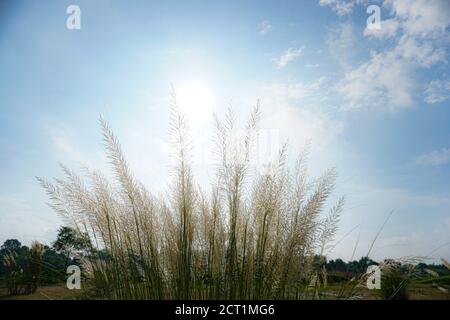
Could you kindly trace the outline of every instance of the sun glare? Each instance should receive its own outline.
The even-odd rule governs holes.
[[[177,91],[177,100],[181,111],[187,116],[190,123],[195,125],[202,124],[210,118],[212,112],[213,100],[213,96],[211,90],[206,86],[201,83],[195,81],[192,81],[182,84]]]

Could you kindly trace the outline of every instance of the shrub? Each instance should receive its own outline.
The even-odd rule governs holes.
[[[13,295],[21,294],[23,282],[23,269],[21,269],[17,261],[18,256],[17,253],[13,251],[8,253],[4,255],[3,260],[3,264],[6,270],[5,279],[7,290],[8,290],[8,294]]]
[[[390,300],[407,300],[409,296],[408,288],[411,281],[411,274],[407,267],[403,266],[399,263],[391,263],[393,262],[383,265],[382,269],[381,286],[381,294],[383,299]]]
[[[25,278],[26,286],[25,293],[34,293],[37,289],[40,284],[41,280],[42,272],[42,259],[44,252],[44,246],[38,242],[34,241],[31,246],[28,261],[27,268],[25,272]]]

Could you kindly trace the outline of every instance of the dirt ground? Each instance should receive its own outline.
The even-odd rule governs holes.
[[[35,293],[27,295],[23,295],[11,296],[7,295],[7,291],[4,288],[0,289],[0,299],[7,300],[67,300],[78,299],[82,298],[82,292],[79,290],[70,290],[62,284],[61,285],[47,286],[40,287]]]
[[[62,300],[83,299],[83,292],[80,290],[69,290],[62,284],[60,285],[48,286],[40,287],[36,293],[28,295],[8,296],[5,288],[0,288],[0,299],[11,300]],[[431,284],[414,284],[409,288],[410,300],[450,300],[450,292],[444,293]],[[381,299],[378,290],[369,290],[365,288],[358,288],[356,291],[361,298],[370,300]],[[336,294],[340,288],[337,284],[329,287],[321,295],[321,299],[336,299]]]

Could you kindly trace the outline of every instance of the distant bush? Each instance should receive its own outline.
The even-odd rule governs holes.
[[[327,276],[327,280],[329,284],[342,283],[349,281],[349,278],[345,276],[337,275],[332,275],[328,274]]]
[[[389,263],[382,268],[381,287],[381,294],[383,299],[390,300],[408,300],[409,296],[409,291],[408,291],[411,280],[411,275],[407,267],[403,266],[399,263]]]
[[[437,283],[437,284],[450,286],[450,276],[441,276],[437,278],[435,277],[428,277],[424,279],[419,279],[413,282],[416,283],[420,284],[433,283]]]
[[[37,242],[33,242],[30,250],[26,246],[20,247],[20,243],[17,241],[19,245],[15,247],[10,247],[7,242],[5,247],[3,245],[2,259],[4,280],[9,294],[13,295],[34,293],[37,289],[41,281],[42,263],[42,258],[44,249],[43,245]]]
[[[54,284],[63,282],[67,279],[66,269],[68,264],[77,264],[76,260],[69,258],[63,254],[59,253],[51,247],[43,245],[37,242],[33,242],[31,247],[23,246],[17,239],[8,239],[0,248],[0,280],[1,284],[7,287],[8,293],[12,295],[23,294],[27,294],[35,292],[40,285]]]

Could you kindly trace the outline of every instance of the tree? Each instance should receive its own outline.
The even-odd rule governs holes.
[[[62,254],[57,252],[54,248],[48,246],[44,246],[44,253],[42,259],[43,264],[42,275],[41,280],[42,278],[42,283],[48,284],[52,284],[65,281],[66,277],[67,277],[65,268],[67,267],[67,260],[66,256]]]
[[[346,272],[347,270],[347,265],[342,259],[338,258],[339,259],[329,261],[327,264],[327,270],[331,271]]]
[[[22,245],[21,244],[17,239],[9,239],[4,242],[5,243],[1,246],[1,250],[10,251],[10,252],[15,251],[20,249]]]
[[[78,255],[88,255],[92,249],[92,245],[88,233],[80,233],[75,230],[71,228],[66,226],[62,226],[58,231],[57,239],[53,244],[53,248],[59,253],[63,254],[66,258],[66,268],[68,263]]]
[[[8,289],[9,294],[13,295],[31,293],[36,290],[39,282],[40,271],[40,262],[39,258],[41,255],[40,246],[37,242],[33,244],[31,251],[27,246],[22,246],[18,240],[14,239],[8,239],[2,246],[0,251],[1,257],[0,263],[2,267],[1,271],[5,278],[5,282]]]

